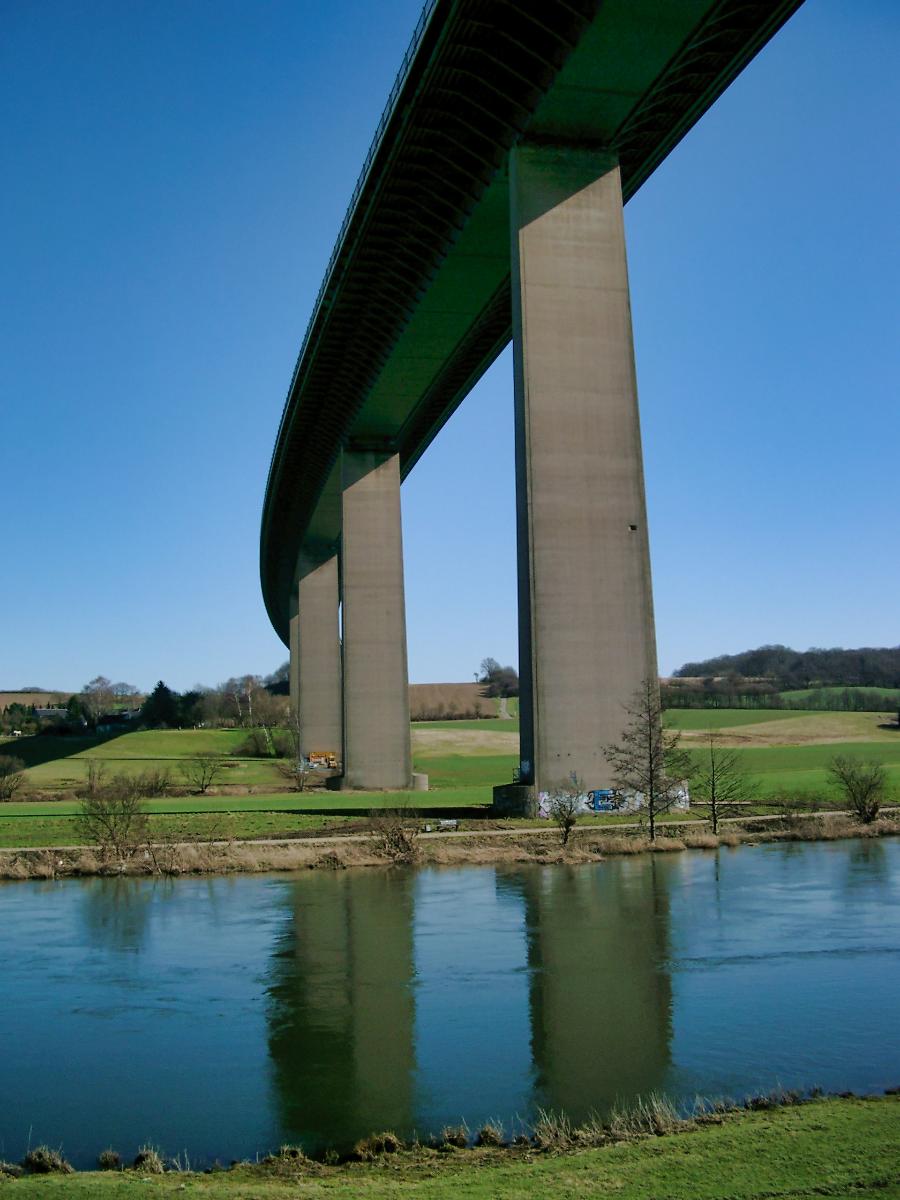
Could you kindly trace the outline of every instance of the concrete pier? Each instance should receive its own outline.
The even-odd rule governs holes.
[[[618,739],[626,719],[622,708],[645,677],[657,677],[648,538],[619,171],[615,158],[593,149],[523,143],[510,157],[521,697],[521,776],[541,791],[575,774],[590,788],[609,786],[610,774],[601,746]]]
[[[298,590],[299,608],[298,633],[299,704],[301,751],[305,756],[314,751],[333,752],[340,760],[342,749],[343,731],[338,569],[337,556],[334,555],[300,579]]]
[[[289,639],[289,686],[290,708],[291,717],[295,720],[299,719],[299,682],[300,676],[299,653],[299,617],[296,592],[292,599],[290,610]]]
[[[405,608],[402,548],[399,457],[395,454],[343,451],[341,581],[343,608],[344,728],[344,787],[372,789],[407,789],[411,783],[411,758]]]

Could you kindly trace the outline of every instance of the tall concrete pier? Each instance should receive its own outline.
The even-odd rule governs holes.
[[[343,703],[341,679],[341,653],[339,625],[338,557],[333,556],[300,579],[298,589],[297,669],[299,678],[299,702],[297,710],[300,729],[301,753],[307,756],[314,751],[332,752],[340,759],[343,742]]]
[[[601,747],[618,739],[623,723],[623,706],[645,677],[657,677],[647,526],[619,171],[617,160],[601,150],[526,143],[512,151],[510,178],[519,587],[521,778],[542,790],[575,774],[589,787],[607,786],[610,775]]]
[[[343,625],[344,781],[349,788],[404,789],[411,785],[411,759],[405,610],[400,503],[400,476],[398,455],[343,451],[341,574]]]
[[[611,782],[601,747],[619,737],[626,705],[643,678],[657,676],[653,612],[622,208],[803,0],[734,3],[729,0],[544,0],[534,6],[500,0],[429,0],[416,28],[347,211],[292,375],[272,458],[262,518],[260,561],[263,596],[273,625],[298,662],[291,692],[303,712],[320,685],[307,685],[304,650],[319,635],[307,633],[302,578],[338,553],[343,607],[343,731],[345,782],[350,787],[405,788],[410,771],[399,487],[457,407],[510,341],[515,345],[518,577],[521,668],[521,777],[540,791],[575,775],[591,788]],[[326,611],[330,623],[337,608],[332,585]]]

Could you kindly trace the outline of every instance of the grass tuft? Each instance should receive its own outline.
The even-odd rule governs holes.
[[[501,1122],[488,1121],[476,1132],[475,1143],[476,1147],[497,1147],[503,1145],[504,1139],[504,1134]]]
[[[133,1162],[134,1169],[145,1174],[163,1174],[165,1170],[165,1164],[159,1152],[153,1146],[141,1146]]]
[[[70,1174],[74,1172],[72,1165],[64,1158],[60,1152],[45,1145],[42,1145],[29,1150],[22,1161],[22,1167],[28,1172],[34,1174]]]
[[[371,1161],[378,1157],[388,1154],[397,1154],[403,1147],[403,1142],[393,1131],[384,1131],[380,1133],[370,1135],[356,1142],[353,1148],[352,1157],[358,1161]]]

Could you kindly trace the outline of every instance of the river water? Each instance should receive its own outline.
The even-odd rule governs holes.
[[[447,1123],[528,1120],[540,1105],[567,1110],[575,1118],[656,1089],[680,1098],[747,1095],[780,1086],[873,1091],[900,1084],[900,1047],[893,1009],[900,990],[900,839],[768,846],[617,859],[590,866],[322,872],[171,880],[93,880],[0,884],[0,1157],[19,1159],[29,1145],[48,1141],[84,1167],[108,1144],[129,1155],[144,1141],[201,1163],[254,1155],[286,1141],[341,1147],[373,1129],[425,1134]]]

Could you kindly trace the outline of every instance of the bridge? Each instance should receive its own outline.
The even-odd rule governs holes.
[[[412,780],[399,486],[452,413],[512,338],[514,362],[522,783],[545,789],[575,773],[590,787],[607,786],[610,774],[600,748],[620,736],[624,704],[644,679],[658,674],[622,208],[667,155],[803,0],[433,0],[421,15],[349,205],[292,376],[271,462],[261,521],[261,583],[269,618],[290,651],[292,704],[298,716],[304,753],[321,748],[341,753],[344,787],[402,789]]]

